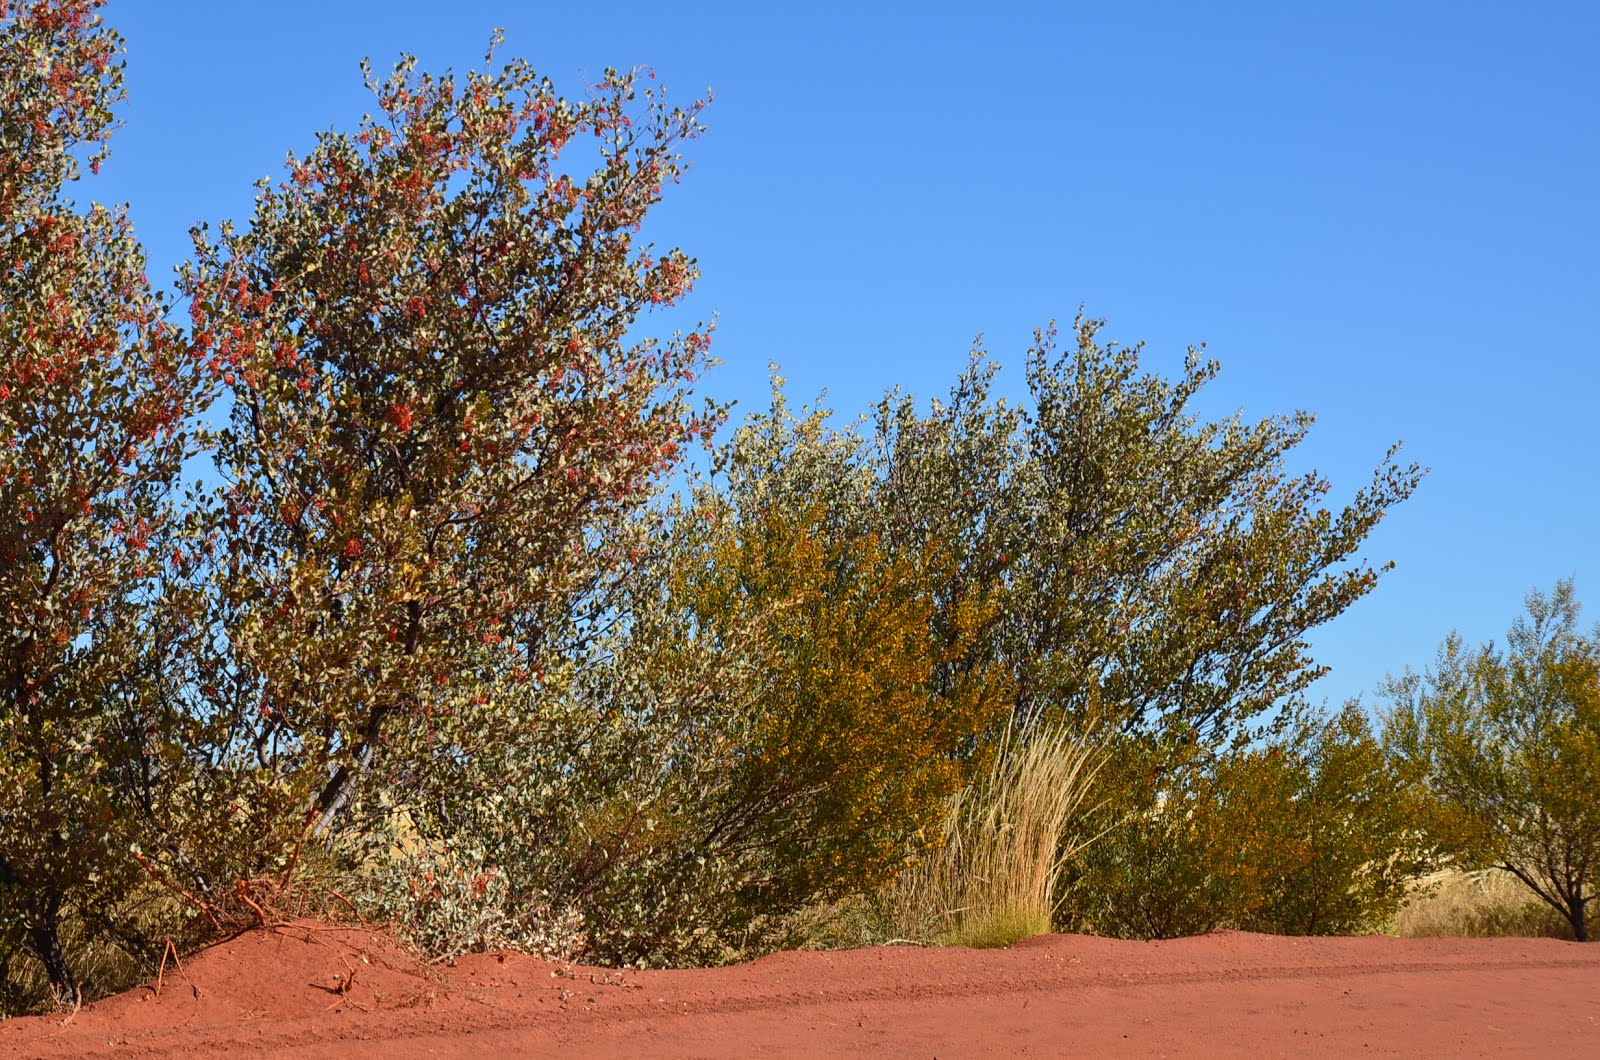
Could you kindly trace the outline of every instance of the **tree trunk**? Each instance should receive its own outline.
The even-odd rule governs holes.
[[[53,900],[38,921],[28,928],[29,949],[44,967],[53,992],[58,1000],[64,1003],[69,1002],[75,1006],[81,1003],[81,990],[60,946],[57,903]]]
[[[338,767],[320,794],[315,807],[318,817],[313,833],[318,836],[325,835],[352,799],[359,783],[370,770],[385,719],[398,708],[391,706],[372,706],[362,743],[357,747],[353,762],[348,762]],[[403,644],[405,656],[415,655],[420,641],[423,613],[420,604],[415,600],[406,602],[407,628]],[[403,707],[410,702],[410,696],[401,696],[399,706]]]
[[[347,763],[338,767],[319,796],[317,803],[318,819],[313,834],[320,836],[326,834],[353,797],[360,780],[369,772],[385,718],[392,712],[387,708],[374,708],[369,717],[367,730],[362,744],[357,748],[353,763]]]

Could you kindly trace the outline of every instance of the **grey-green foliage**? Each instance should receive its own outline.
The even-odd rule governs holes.
[[[1054,329],[1039,333],[1025,363],[1029,400],[1020,406],[995,394],[997,368],[980,347],[946,400],[926,406],[898,390],[884,397],[866,422],[831,428],[826,410],[791,411],[776,377],[771,409],[749,418],[723,458],[728,496],[741,511],[823,501],[841,534],[879,533],[890,551],[942,547],[959,560],[940,592],[945,611],[974,594],[1000,592],[1003,603],[979,650],[945,665],[953,670],[999,663],[1013,674],[1019,718],[1064,714],[1127,728],[1235,739],[1326,672],[1310,657],[1305,636],[1369,592],[1386,566],[1357,558],[1362,544],[1386,513],[1415,490],[1423,471],[1387,453],[1368,484],[1342,506],[1328,506],[1329,482],[1316,472],[1292,473],[1289,463],[1313,422],[1302,412],[1249,422],[1236,415],[1211,421],[1192,411],[1193,398],[1217,375],[1218,366],[1192,349],[1175,380],[1143,369],[1140,348],[1101,343],[1097,321],[1078,319],[1069,348],[1060,350]]]
[[[549,616],[542,676],[536,684],[495,687],[492,700],[461,702],[451,731],[474,733],[474,751],[449,746],[403,749],[362,799],[342,842],[362,907],[392,920],[430,952],[451,953],[529,938],[550,955],[582,952],[593,961],[644,964],[713,962],[749,942],[752,916],[732,898],[770,871],[760,849],[747,844],[749,822],[728,820],[725,795],[753,715],[747,657],[733,647],[718,652],[695,638],[689,613],[668,600],[673,562],[686,555],[684,537],[706,532],[679,509],[651,528],[655,544],[564,616]]]
[[[1596,897],[1596,878],[1600,871],[1600,630],[1586,634],[1579,628],[1579,606],[1572,581],[1561,581],[1550,595],[1534,591],[1526,599],[1526,613],[1509,630],[1503,648],[1490,643],[1472,650],[1457,634],[1445,640],[1433,668],[1422,675],[1408,672],[1387,686],[1392,705],[1386,724],[1386,738],[1394,751],[1416,765],[1436,803],[1438,840],[1469,866],[1498,866],[1515,875],[1536,895],[1566,918],[1577,940],[1587,940],[1586,910]]]

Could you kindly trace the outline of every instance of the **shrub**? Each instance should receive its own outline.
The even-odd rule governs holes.
[[[1261,826],[1289,855],[1275,877],[1266,878],[1262,903],[1240,925],[1285,935],[1344,934],[1374,930],[1387,923],[1406,899],[1412,882],[1434,868],[1433,843],[1422,825],[1426,808],[1418,800],[1404,765],[1388,756],[1356,702],[1331,717],[1298,719],[1280,739],[1292,777],[1293,791],[1288,801],[1267,807]]]
[[[1270,806],[1288,796],[1286,772],[1274,756],[1237,753],[1209,760],[1193,745],[1168,749],[1130,737],[1116,744],[1094,794],[1104,802],[1095,823],[1105,834],[1076,861],[1067,879],[1062,903],[1067,925],[1094,933],[1133,938],[1168,938],[1203,933],[1229,924],[1259,904],[1262,879],[1279,868],[1282,847],[1264,840],[1256,826]]]
[[[908,838],[930,843],[942,827],[945,801],[964,781],[963,760],[1003,711],[1005,687],[981,671],[942,692],[934,687],[935,672],[951,646],[929,643],[938,558],[918,562],[887,557],[875,535],[843,540],[820,533],[823,511],[817,506],[792,514],[766,509],[744,515],[706,553],[705,564],[685,586],[695,627],[719,656],[753,651],[750,721],[730,769],[727,814],[761,817],[760,841],[772,857],[772,877],[759,899],[785,909],[818,897],[874,889],[903,865]],[[959,652],[984,619],[976,607],[958,616],[950,633]]]
[[[392,926],[402,937],[430,957],[452,957],[471,952],[515,951],[561,962],[575,961],[586,949],[582,914],[573,906],[560,907],[519,892],[500,865],[486,859],[482,851],[468,847],[444,848],[402,843],[391,846],[384,856],[371,858],[352,882],[350,896],[364,912]]]
[[[1295,934],[1335,934],[1374,929],[1389,919],[1405,898],[1407,883],[1430,868],[1428,841],[1417,828],[1417,811],[1403,772],[1383,753],[1360,710],[1353,703],[1336,716],[1290,718],[1272,740],[1210,756],[1195,744],[1166,747],[1143,740],[1124,740],[1102,774],[1106,835],[1085,853],[1069,883],[1066,900],[1072,923],[1103,933],[1136,938],[1166,938],[1231,927]]]
[[[389,778],[385,790],[404,791],[410,822],[434,849],[474,849],[503,876],[514,901],[581,909],[592,958],[649,964],[716,961],[761,950],[788,936],[790,917],[808,905],[873,890],[895,876],[910,856],[938,840],[948,797],[982,753],[979,738],[1005,710],[1004,687],[976,675],[952,697],[934,688],[927,567],[886,557],[871,539],[842,544],[820,535],[818,510],[740,516],[707,499],[707,506],[679,512],[612,599],[613,617],[540,695],[538,722],[508,728],[493,747],[471,755],[439,757],[420,784]],[[521,700],[507,699],[493,708],[522,714]]]

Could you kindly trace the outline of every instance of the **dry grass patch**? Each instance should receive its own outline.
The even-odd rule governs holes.
[[[1414,896],[1400,909],[1395,918],[1394,933],[1404,937],[1545,937],[1570,939],[1574,936],[1564,917],[1534,896],[1513,874],[1497,869],[1467,872],[1451,868],[1420,880]]]

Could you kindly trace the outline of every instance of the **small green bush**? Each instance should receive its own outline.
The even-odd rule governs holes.
[[[1079,859],[1065,889],[1064,908],[1068,924],[1094,932],[1132,938],[1169,938],[1229,927],[1289,934],[1337,934],[1373,929],[1390,919],[1405,898],[1407,883],[1431,867],[1405,776],[1375,741],[1363,713],[1353,703],[1332,718],[1293,717],[1265,744],[1208,754],[1196,746],[1165,747],[1142,740],[1123,740],[1101,776],[1105,835]]]

